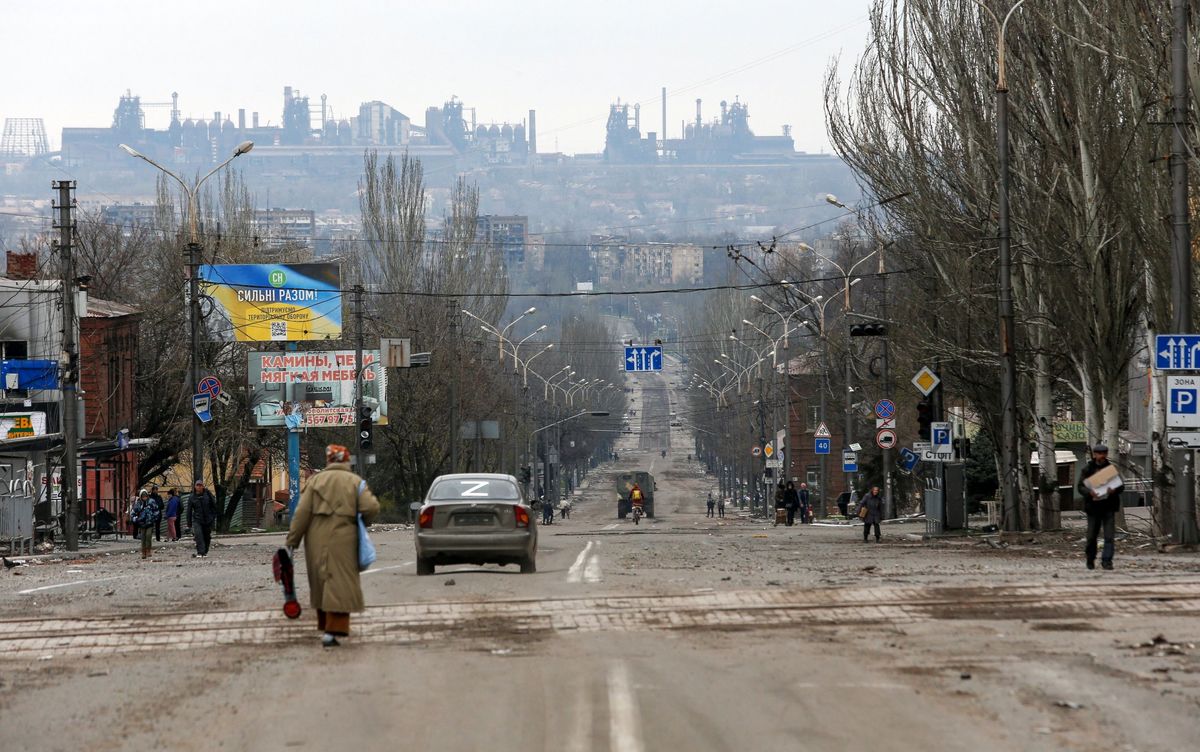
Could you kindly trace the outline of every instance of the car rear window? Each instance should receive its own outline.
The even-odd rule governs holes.
[[[430,500],[482,499],[519,501],[520,496],[517,488],[513,483],[504,480],[477,478],[460,478],[435,481],[429,495]]]

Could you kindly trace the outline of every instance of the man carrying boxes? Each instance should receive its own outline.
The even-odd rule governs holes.
[[[1101,554],[1101,564],[1104,570],[1113,570],[1115,517],[1120,505],[1120,494],[1123,489],[1123,483],[1116,468],[1108,460],[1108,446],[1099,443],[1092,448],[1092,459],[1082,471],[1077,490],[1085,500],[1084,508],[1087,516],[1087,535],[1085,549],[1087,569],[1094,569],[1098,536],[1103,525],[1104,542]]]

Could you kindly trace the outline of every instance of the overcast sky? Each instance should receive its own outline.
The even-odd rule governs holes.
[[[720,100],[748,102],[752,128],[760,135],[777,135],[783,123],[791,124],[798,150],[829,151],[823,123],[821,86],[826,67],[836,55],[848,70],[865,45],[867,0],[741,0],[723,3],[643,0],[400,1],[338,0],[202,0],[185,4],[166,0],[5,0],[0,16],[0,57],[4,78],[0,117],[43,117],[54,149],[63,126],[109,126],[119,95],[129,88],[146,102],[170,102],[171,91],[178,91],[183,116],[211,118],[213,112],[259,111],[262,123],[280,123],[283,86],[293,86],[317,104],[323,92],[337,118],[353,116],[362,101],[383,100],[422,125],[425,109],[456,95],[484,121],[519,121],[537,109],[539,151],[600,152],[608,104],[617,100],[643,103],[643,131],[661,131],[660,86],[668,88],[668,136],[678,137],[681,120],[694,118],[695,98],[703,98],[705,120],[718,113]],[[146,108],[148,126],[166,127],[169,106]]]

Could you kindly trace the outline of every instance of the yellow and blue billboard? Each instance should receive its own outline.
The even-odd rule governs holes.
[[[330,263],[306,264],[203,265],[199,266],[199,280],[205,323],[210,337],[215,340],[248,342],[320,340],[340,339],[342,331],[342,300],[339,265]],[[210,311],[204,301],[204,297],[212,302]]]

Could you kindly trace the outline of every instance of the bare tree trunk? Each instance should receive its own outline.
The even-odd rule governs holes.
[[[1034,389],[1035,413],[1035,432],[1037,440],[1039,462],[1038,481],[1038,527],[1043,530],[1055,530],[1061,527],[1060,505],[1057,490],[1057,472],[1056,449],[1053,430],[1054,412],[1052,387],[1049,372],[1049,326],[1044,322],[1037,330],[1038,349],[1035,358]],[[1044,294],[1038,294],[1039,313],[1044,317],[1047,313]]]

